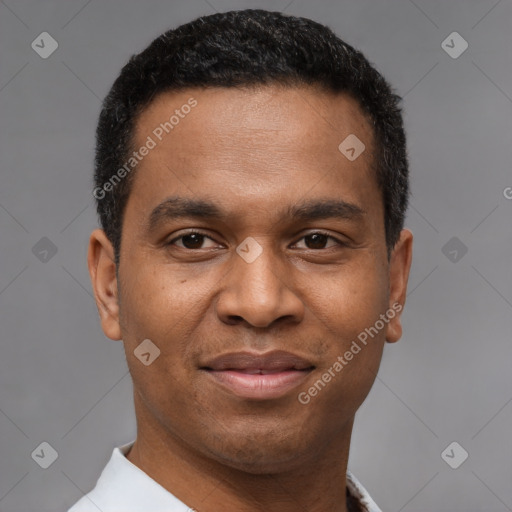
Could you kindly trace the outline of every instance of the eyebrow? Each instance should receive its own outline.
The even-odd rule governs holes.
[[[168,220],[181,218],[222,220],[230,217],[229,213],[214,203],[204,200],[172,196],[164,200],[153,209],[149,217],[148,226],[148,231],[153,231],[162,223]],[[316,200],[311,199],[286,208],[282,214],[282,218],[298,221],[307,221],[334,218],[344,220],[360,220],[367,213],[360,206],[341,200],[332,199]]]

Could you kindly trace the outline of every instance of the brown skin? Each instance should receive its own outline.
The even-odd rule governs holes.
[[[350,441],[355,413],[368,394],[378,370],[385,341],[396,342],[402,334],[398,313],[307,406],[297,400],[298,393],[306,390],[348,350],[353,339],[396,302],[404,305],[412,252],[412,233],[404,228],[389,260],[386,252],[383,203],[371,166],[374,135],[355,101],[344,95],[334,95],[309,88],[266,87],[250,90],[222,89],[190,90],[159,95],[142,114],[137,123],[135,148],[141,146],[154,129],[192,96],[199,103],[138,165],[125,213],[118,279],[112,246],[102,230],[95,230],[90,237],[88,265],[105,335],[115,341],[122,338],[133,382],[138,437],[127,458],[185,503],[201,512],[346,511],[345,483]],[[290,351],[310,361],[316,367],[301,387],[278,399],[264,401],[244,400],[224,390],[199,368],[210,358],[232,351],[266,352],[274,349]],[[150,212],[163,200],[173,195],[213,201],[229,213],[224,220],[168,219],[151,232],[146,229]],[[284,209],[306,199],[342,199],[358,206],[366,212],[360,219],[324,219],[297,223],[281,215]],[[366,144],[366,150],[352,163],[336,149],[340,142],[352,132]],[[262,254],[250,265],[236,253],[236,247],[250,235],[264,248]],[[146,337],[161,349],[161,355],[146,367],[132,353]],[[306,237],[319,229],[348,245],[338,245],[334,239],[317,240]],[[184,238],[168,243],[193,228],[205,233],[205,239]]]

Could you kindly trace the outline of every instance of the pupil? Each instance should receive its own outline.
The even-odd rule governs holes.
[[[201,246],[202,242],[203,235],[197,234],[192,233],[192,234],[185,235],[182,240],[184,246],[188,248],[197,248]],[[191,243],[187,243],[187,239],[188,240],[192,238],[196,238],[195,243],[193,239]],[[189,247],[191,245],[194,247]]]
[[[313,235],[309,235],[306,237],[306,241],[309,237],[310,240],[313,239],[313,243],[314,247],[310,247],[311,244],[307,244],[309,248],[314,248],[316,249],[323,248],[327,240],[327,236],[322,234],[311,234]]]

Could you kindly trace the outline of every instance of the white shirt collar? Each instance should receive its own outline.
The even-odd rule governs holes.
[[[114,448],[111,458],[105,467],[93,490],[82,497],[68,512],[190,512],[190,508],[132,463],[125,456],[135,441]],[[350,492],[360,500],[361,504],[367,508],[368,512],[382,512],[361,484],[350,471],[347,471],[347,486]]]

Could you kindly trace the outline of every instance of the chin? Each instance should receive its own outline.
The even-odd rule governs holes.
[[[304,439],[299,430],[295,432],[277,432],[271,429],[264,432],[252,432],[247,427],[243,433],[230,433],[224,432],[225,440],[220,446],[217,437],[214,445],[209,444],[208,449],[209,455],[220,463],[235,469],[254,475],[280,473],[292,470],[301,467],[305,461],[314,456],[318,452],[313,439]]]

